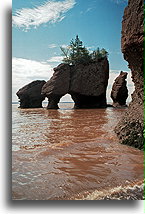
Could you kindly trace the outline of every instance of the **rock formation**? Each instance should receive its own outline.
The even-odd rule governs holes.
[[[128,96],[128,92],[126,79],[128,74],[129,73],[125,72],[121,71],[119,76],[116,78],[112,88],[111,95],[111,97],[113,101],[113,107],[120,107],[124,106],[125,108],[126,104],[126,100]]]
[[[54,69],[54,73],[51,79],[43,86],[42,90],[42,94],[47,97],[49,101],[48,105],[48,109],[50,108],[57,109],[60,98],[66,94],[70,94],[75,103],[75,108],[90,108],[105,107],[107,106],[106,99],[106,89],[108,84],[109,72],[109,64],[107,59],[106,57],[94,62],[92,62],[88,64],[77,64],[75,65],[61,64],[56,68]]]
[[[71,96],[75,103],[75,108],[94,108],[105,107],[107,106],[106,97],[106,91],[108,83],[109,75],[109,64],[107,58],[105,58],[98,61],[91,63],[87,65],[79,64],[75,66],[72,69],[72,73],[71,77],[69,93],[71,94]]]
[[[69,92],[70,78],[71,69],[69,65],[65,64],[60,64],[58,67],[54,68],[54,73],[50,80],[48,81],[47,82],[42,88],[41,94],[48,98],[49,102],[47,108],[50,109],[58,109],[58,104],[60,100],[60,98]]]
[[[19,90],[16,94],[20,100],[20,108],[41,108],[42,106],[42,102],[45,98],[45,96],[43,95],[41,95],[41,91],[42,87],[46,82],[43,80],[44,81],[36,80],[38,81],[34,81],[25,86],[20,89]]]
[[[144,119],[143,111],[144,89],[143,84],[144,86],[143,69],[143,40],[144,42],[143,34],[144,12],[144,4],[143,0],[129,0],[128,5],[125,10],[122,25],[122,50],[124,57],[128,62],[130,68],[132,72],[132,78],[135,85],[135,90],[132,96],[132,100],[127,111],[115,129],[115,131],[119,138],[121,143],[133,146],[143,150],[143,135],[144,123],[143,119]]]

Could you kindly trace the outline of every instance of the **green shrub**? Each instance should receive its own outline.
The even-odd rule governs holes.
[[[83,42],[79,39],[78,34],[75,39],[75,40],[72,39],[70,43],[70,45],[65,48],[61,47],[60,48],[64,57],[63,62],[68,64],[72,64],[72,65],[80,63],[87,64],[94,61],[108,57],[108,53],[104,48],[100,50],[99,48],[91,53],[89,51],[84,45],[83,47]]]

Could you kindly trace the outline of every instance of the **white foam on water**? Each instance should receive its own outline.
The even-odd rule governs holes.
[[[135,183],[137,184],[133,183],[131,185],[131,183],[126,186],[122,186],[122,185],[109,189],[101,191],[96,190],[91,193],[87,192],[83,195],[87,195],[81,197],[81,195],[75,198],[75,200],[103,200],[105,196],[106,197],[110,197],[112,201],[114,198],[116,201],[116,197],[110,196],[113,194],[123,192],[123,193],[127,193],[128,190],[131,190],[132,191],[138,188],[142,190],[144,189],[144,185],[143,181],[138,181],[140,182]],[[122,200],[119,198],[117,198],[117,200]]]

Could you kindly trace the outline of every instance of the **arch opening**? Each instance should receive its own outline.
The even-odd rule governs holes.
[[[65,108],[66,109],[70,109],[74,108],[74,104],[75,104],[70,94],[67,94],[63,96],[62,97],[59,102],[58,105],[60,109]]]
[[[60,103],[65,103],[63,102],[68,103],[74,103],[74,102],[70,94],[67,94],[63,96],[62,97],[59,102]]]

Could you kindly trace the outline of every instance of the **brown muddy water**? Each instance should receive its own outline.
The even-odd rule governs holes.
[[[124,186],[131,186],[143,181],[143,152],[128,146],[119,144],[113,129],[126,109],[115,109],[111,108],[103,109],[72,109],[74,103],[60,103],[60,110],[32,109],[19,109],[17,104],[12,105],[13,120],[12,153],[12,200],[66,200],[83,199],[89,196],[89,200],[94,199],[94,192],[104,192]]]

